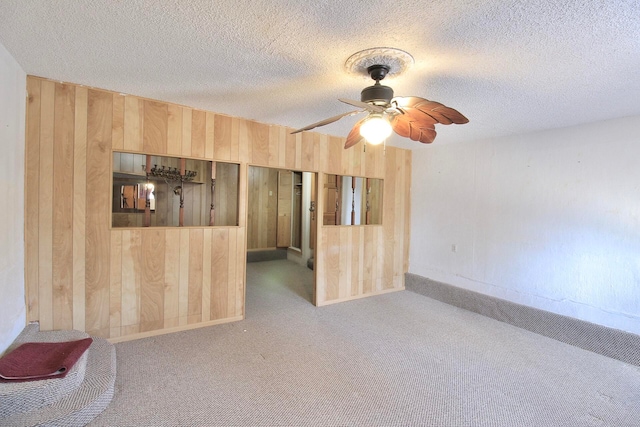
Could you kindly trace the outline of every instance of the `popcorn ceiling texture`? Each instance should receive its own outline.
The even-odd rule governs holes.
[[[356,99],[371,79],[348,72],[343,65],[349,56],[364,49],[383,46],[405,50],[415,58],[415,64],[402,75],[384,81],[400,96],[419,96],[435,100],[462,111],[472,121],[464,126],[439,127],[437,144],[487,138],[640,114],[640,24],[640,2],[636,0],[603,1],[597,0],[454,0],[374,2],[343,0],[328,2],[302,2],[291,0],[232,0],[214,1],[154,0],[100,1],[90,0],[3,0],[0,4],[0,41],[28,74],[123,92],[296,128],[349,110],[337,97]],[[348,118],[322,128],[323,133],[345,136],[357,118]],[[390,144],[403,146],[403,139],[395,136]]]

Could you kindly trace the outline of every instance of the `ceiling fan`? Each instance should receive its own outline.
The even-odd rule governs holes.
[[[366,68],[368,74],[375,81],[374,85],[364,88],[361,92],[361,100],[338,99],[342,102],[361,109],[352,111],[329,118],[293,131],[292,134],[312,129],[332,123],[342,118],[364,112],[370,113],[366,117],[355,124],[348,135],[345,144],[345,150],[357,144],[363,138],[369,143],[375,145],[381,143],[394,131],[400,136],[424,143],[432,143],[436,136],[435,124],[463,124],[468,123],[468,119],[456,110],[437,102],[418,97],[394,97],[393,88],[379,84],[386,77],[390,70],[389,65],[375,64]]]

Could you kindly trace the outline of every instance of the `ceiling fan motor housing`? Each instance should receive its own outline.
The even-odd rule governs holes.
[[[364,88],[361,92],[361,102],[372,102],[378,104],[378,103],[389,104],[394,95],[393,89],[387,86],[380,85],[378,81],[375,85]]]

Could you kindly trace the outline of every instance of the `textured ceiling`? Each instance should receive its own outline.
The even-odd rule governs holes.
[[[371,83],[370,79],[348,73],[343,64],[352,53],[377,46],[397,47],[412,54],[416,64],[402,75],[385,81],[399,96],[419,95],[457,109],[470,119],[469,125],[438,126],[437,144],[480,139],[640,114],[640,0],[549,0],[397,0],[390,2],[351,0],[303,2],[298,0],[229,0],[209,1],[187,0],[1,0],[0,5],[0,41],[28,74],[128,93],[296,128],[354,109],[336,100],[342,98],[359,99],[360,90]],[[358,119],[356,115],[317,130],[344,137]],[[389,144],[420,150],[421,145],[393,136]]]

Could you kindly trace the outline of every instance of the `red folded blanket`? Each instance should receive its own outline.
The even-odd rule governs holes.
[[[91,344],[93,338],[87,338],[76,341],[62,342],[30,342],[21,345],[0,359],[0,381],[28,381],[64,377]]]

